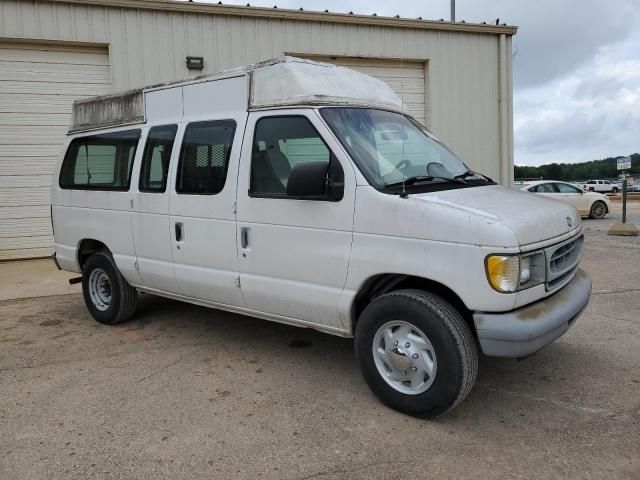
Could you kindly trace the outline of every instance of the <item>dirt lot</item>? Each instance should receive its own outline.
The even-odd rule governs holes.
[[[271,479],[468,478],[640,478],[640,238],[607,237],[606,232],[616,215],[604,221],[587,221],[584,267],[594,278],[594,293],[587,311],[564,338],[524,361],[481,358],[479,378],[470,396],[456,411],[433,421],[416,420],[384,408],[369,392],[356,367],[352,341],[144,295],[135,321],[116,327],[105,327],[90,320],[79,293],[0,301],[0,479],[102,478],[267,478]],[[0,286],[8,287],[12,277],[2,275]],[[640,209],[630,217],[640,225]]]

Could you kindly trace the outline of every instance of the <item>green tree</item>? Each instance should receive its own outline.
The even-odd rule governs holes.
[[[551,180],[576,181],[585,181],[589,179],[614,179],[618,177],[617,164],[617,157],[610,157],[603,159],[570,164],[566,163],[553,163],[535,167],[531,166],[514,166],[514,176],[516,180],[528,178],[541,178]],[[630,155],[632,162],[632,167],[628,172],[633,175],[640,175],[640,153],[634,153]]]

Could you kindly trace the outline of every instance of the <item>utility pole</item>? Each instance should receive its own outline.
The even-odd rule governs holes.
[[[451,0],[450,2],[451,18],[451,22],[455,22],[455,0]]]

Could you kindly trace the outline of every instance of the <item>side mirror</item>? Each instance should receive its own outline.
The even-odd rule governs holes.
[[[287,196],[292,198],[314,200],[321,200],[338,201],[342,199],[344,191],[343,175],[341,165],[332,158],[331,163],[323,162],[312,162],[295,165],[291,172],[287,184]]]
[[[329,166],[327,162],[309,162],[295,165],[290,174],[287,184],[287,196],[300,198],[305,197],[322,198],[324,196]]]

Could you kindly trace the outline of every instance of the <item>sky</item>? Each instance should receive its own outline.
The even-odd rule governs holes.
[[[492,22],[496,20],[520,27],[514,39],[514,161],[516,165],[539,165],[549,163],[572,163],[640,152],[640,27],[640,0],[456,0],[456,19],[471,22]],[[450,0],[404,0],[400,2],[385,0],[249,0],[252,5],[313,10],[367,14],[432,19],[449,18]],[[226,0],[224,4],[246,4],[246,1]]]

